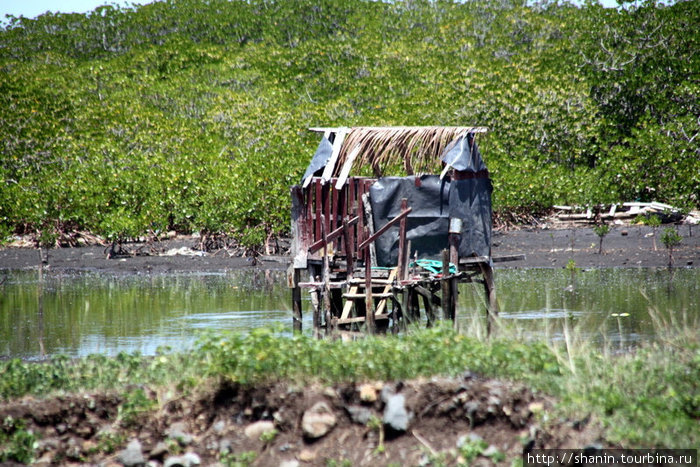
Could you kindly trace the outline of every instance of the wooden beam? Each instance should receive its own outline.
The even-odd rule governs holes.
[[[324,247],[324,242],[322,238],[308,247],[308,253],[312,254]],[[329,233],[326,237],[328,241],[332,241],[339,237],[344,231],[344,227],[342,226]],[[358,223],[359,217],[357,216],[347,222],[348,227]]]
[[[412,207],[408,207],[407,209],[388,222],[381,228],[361,243],[358,248],[362,249],[366,248],[369,244],[373,242],[380,236],[386,232],[390,227],[399,222],[412,211]]]

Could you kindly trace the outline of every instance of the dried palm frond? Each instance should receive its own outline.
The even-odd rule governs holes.
[[[386,167],[402,167],[407,174],[413,174],[417,172],[426,172],[435,167],[439,167],[439,159],[448,145],[460,136],[469,133],[482,133],[488,130],[483,127],[449,127],[432,126],[428,127],[357,127],[351,128],[343,143],[332,176],[338,176],[350,153],[356,152],[357,156],[352,163],[354,167],[370,166],[376,175],[381,175]],[[359,151],[352,150],[359,147]]]

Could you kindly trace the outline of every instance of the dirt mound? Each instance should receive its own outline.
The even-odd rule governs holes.
[[[36,439],[35,465],[163,465],[259,465],[263,466],[324,465],[423,465],[429,461],[455,465],[469,455],[476,456],[473,465],[510,465],[511,460],[534,448],[580,447],[598,441],[599,431],[590,424],[559,419],[552,416],[552,401],[518,384],[468,375],[457,379],[437,378],[394,383],[350,384],[333,387],[305,387],[282,383],[249,387],[226,383],[206,390],[199,388],[187,397],[164,389],[156,391],[135,387],[121,395],[114,393],[67,395],[43,399],[27,398],[0,405],[0,417],[6,437],[12,437],[12,430],[24,430]],[[8,417],[23,423],[7,423]]]

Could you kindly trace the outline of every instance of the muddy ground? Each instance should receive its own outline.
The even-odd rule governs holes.
[[[0,250],[0,269],[24,269],[37,267],[43,258],[53,271],[88,270],[102,272],[135,273],[201,272],[234,270],[242,268],[285,269],[288,263],[286,243],[282,242],[278,251],[272,251],[273,255],[245,256],[230,250],[220,250],[213,252],[198,252],[199,238],[180,237],[147,244],[134,243],[123,246],[128,254],[111,258],[107,257],[107,249],[103,246],[90,246],[44,250],[43,257],[37,249],[9,247]],[[660,238],[665,226],[655,229],[645,226],[614,226],[603,240],[603,254],[599,254],[599,238],[590,227],[541,226],[527,227],[503,231],[494,231],[492,257],[496,258],[524,254],[525,258],[521,260],[495,263],[495,267],[564,267],[572,258],[578,267],[664,267],[668,265],[668,252]],[[681,244],[673,250],[674,267],[698,267],[700,263],[700,229],[696,226],[680,225],[675,227],[682,238]],[[169,252],[173,256],[163,256]]]
[[[158,401],[156,409],[127,419],[119,417],[120,395],[110,393],[66,395],[40,400],[28,398],[0,406],[0,417],[25,420],[27,428],[38,436],[37,460],[32,465],[134,465],[173,466],[177,465],[338,466],[375,466],[462,465],[468,452],[475,452],[474,466],[507,465],[532,449],[606,446],[595,423],[588,420],[568,420],[552,416],[552,402],[521,385],[482,378],[466,372],[462,378],[421,380],[387,383],[348,384],[335,387],[303,387],[280,383],[249,388],[223,383],[204,389],[200,388],[190,397],[170,398],[165,390],[148,396]]]

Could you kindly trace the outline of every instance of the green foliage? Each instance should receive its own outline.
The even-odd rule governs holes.
[[[0,156],[0,232],[91,230],[117,241],[169,229],[233,234],[251,246],[270,236],[289,231],[289,186],[298,182],[318,141],[304,129],[316,125],[486,125],[492,131],[479,140],[494,181],[494,206],[497,211],[538,212],[556,203],[579,204],[658,199],[686,208],[697,206],[700,194],[697,137],[699,126],[698,50],[700,10],[697,2],[678,2],[668,7],[649,1],[630,8],[606,9],[593,2],[577,8],[568,3],[458,2],[272,1],[177,0],[127,8],[107,5],[86,14],[45,14],[36,19],[12,18],[0,34],[0,120],[4,133]]]
[[[7,416],[2,422],[0,426],[0,462],[4,463],[14,461],[23,464],[31,464],[35,459],[35,453],[38,446],[38,442],[37,438],[31,431],[27,430],[23,420],[15,420],[12,416]]]
[[[601,224],[594,227],[593,230],[596,235],[599,236],[599,249],[598,253],[601,254],[603,253],[603,240],[606,235],[610,232],[610,227],[606,224]]]
[[[257,452],[253,451],[245,451],[247,452],[235,453],[225,452],[220,454],[219,460],[224,466],[229,467],[247,467],[253,464],[257,456]]]
[[[672,227],[665,228],[661,238],[663,244],[670,250],[671,250],[676,246],[680,245],[682,241],[682,237],[678,233],[676,229]]]

